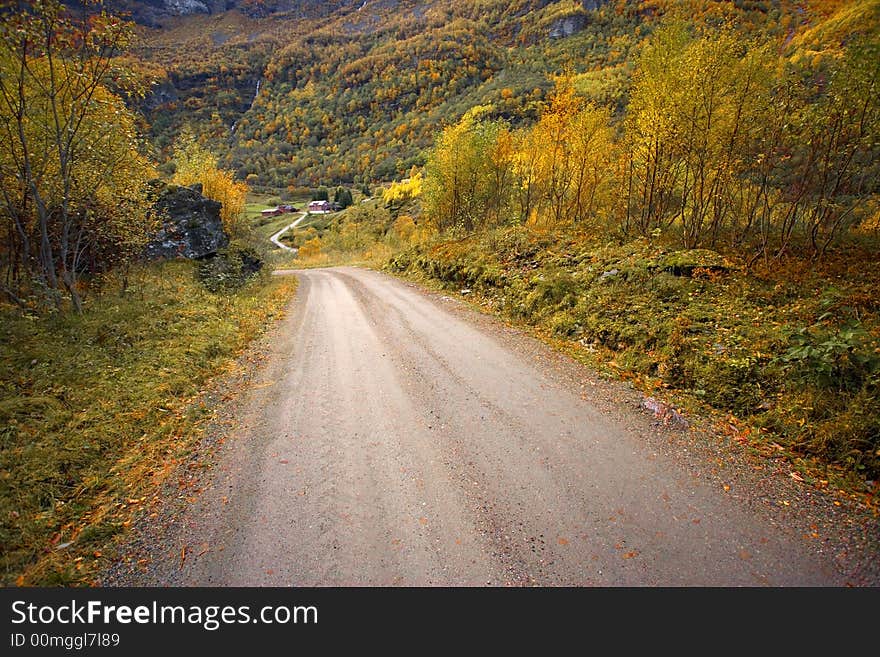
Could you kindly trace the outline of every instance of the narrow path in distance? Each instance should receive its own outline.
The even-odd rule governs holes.
[[[296,253],[298,249],[286,245],[280,241],[280,237],[289,230],[290,230],[298,226],[309,214],[308,212],[303,212],[298,218],[288,225],[278,231],[270,237],[270,241],[276,246],[284,250]]]

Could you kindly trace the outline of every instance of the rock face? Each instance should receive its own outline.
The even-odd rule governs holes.
[[[188,15],[198,13],[210,13],[208,6],[204,3],[197,0],[164,0],[165,10],[174,15]]]
[[[351,0],[261,0],[257,2],[246,0],[105,0],[104,5],[113,12],[122,12],[130,15],[137,23],[159,29],[173,17],[206,14],[214,15],[235,9],[253,17],[262,17],[281,12],[291,12],[295,17],[310,16],[326,16],[347,4],[351,4]],[[65,4],[70,3],[82,5],[85,0],[68,0]],[[386,0],[383,5],[394,4]]]
[[[581,7],[586,11],[596,11],[605,5],[608,4],[609,0],[582,0]]]
[[[549,33],[550,39],[556,39],[568,37],[586,28],[590,21],[589,13],[597,11],[607,4],[610,0],[582,0],[581,5],[582,13],[576,13],[557,19],[551,23]]]
[[[574,14],[556,20],[550,25],[549,38],[554,39],[568,37],[584,29],[588,22],[587,17],[582,14]]]
[[[229,239],[224,231],[220,215],[221,204],[202,195],[200,184],[189,187],[168,186],[161,191],[154,207],[162,221],[162,226],[151,239],[145,250],[146,257],[151,260],[180,257],[194,259],[200,259],[211,256],[228,245]]]

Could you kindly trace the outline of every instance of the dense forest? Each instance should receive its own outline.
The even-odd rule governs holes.
[[[221,157],[221,163],[254,186],[279,188],[396,179],[423,162],[438,128],[458,120],[473,105],[490,105],[492,114],[516,126],[531,124],[553,85],[551,77],[570,67],[580,94],[620,116],[627,103],[635,53],[664,18],[678,13],[707,28],[726,26],[742,39],[757,39],[819,58],[827,42],[821,36],[811,43],[806,35],[842,4],[835,2],[773,2],[577,1],[461,2],[421,3],[405,1],[354,3],[328,16],[238,11],[169,19],[161,29],[142,28],[142,44],[135,52],[157,83],[144,106],[152,139],[164,158],[181,126],[188,125]],[[857,12],[827,30],[864,29]]]

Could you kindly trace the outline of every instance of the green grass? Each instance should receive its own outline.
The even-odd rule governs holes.
[[[305,208],[309,201],[308,197],[298,197],[288,201],[281,201],[279,195],[261,194],[250,193],[248,197],[245,212],[250,226],[258,236],[267,239],[282,228],[288,225],[298,217],[299,213],[267,217],[261,215],[262,210],[276,207],[279,203],[290,204],[298,208]]]
[[[193,445],[210,410],[198,397],[211,378],[234,368],[236,355],[273,319],[280,315],[296,284],[292,278],[254,279],[234,295],[212,295],[195,279],[193,262],[170,262],[136,271],[127,292],[110,291],[89,301],[83,315],[69,314],[39,318],[1,307],[0,375],[0,564],[3,584],[52,585],[89,584],[115,538],[124,532],[134,512],[150,497]]]
[[[616,377],[629,379],[647,394],[662,395],[687,410],[712,417],[745,448],[787,458],[811,482],[821,486],[839,484],[863,494],[880,475],[880,273],[871,263],[871,250],[857,249],[834,254],[817,268],[795,263],[750,273],[714,254],[703,252],[675,252],[661,243],[640,240],[626,244],[598,244],[590,235],[532,233],[523,228],[501,229],[459,240],[442,240],[394,255],[386,266],[390,271],[456,291],[470,288],[469,299],[498,314],[528,327],[558,347]]]
[[[280,238],[282,242],[292,247],[299,247],[306,241],[315,237],[321,237],[330,227],[334,226],[341,213],[319,214],[315,213],[308,216],[295,228],[287,232]]]

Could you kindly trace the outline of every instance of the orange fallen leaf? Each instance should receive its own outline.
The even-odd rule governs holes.
[[[568,539],[567,539],[563,537],[559,537],[558,540],[558,544],[562,546],[567,545],[569,543]]]
[[[428,521],[429,520],[425,517],[421,517],[420,516],[419,521],[421,525],[426,525]]]
[[[621,556],[625,559],[631,559],[637,556],[638,556],[639,552],[637,551],[632,551],[624,554]]]

